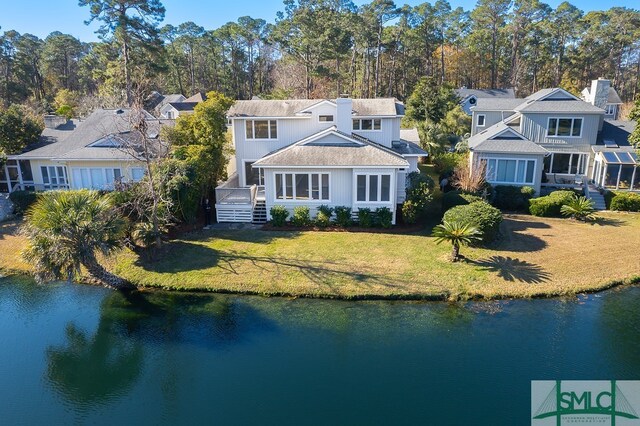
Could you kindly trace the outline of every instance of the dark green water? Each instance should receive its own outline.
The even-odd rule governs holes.
[[[530,380],[537,379],[640,379],[640,288],[629,288],[576,299],[471,303],[461,306],[438,303],[341,302],[204,295],[153,293],[127,300],[122,295],[98,288],[58,284],[42,287],[24,279],[0,280],[0,424],[27,424],[214,424],[218,425],[393,424],[530,425]]]

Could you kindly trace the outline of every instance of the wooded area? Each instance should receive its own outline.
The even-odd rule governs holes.
[[[577,94],[592,78],[609,77],[625,102],[634,98],[640,87],[640,11],[621,7],[585,13],[566,1],[554,9],[538,0],[480,0],[472,11],[452,7],[446,0],[403,7],[390,0],[376,0],[357,8],[351,0],[285,0],[275,24],[245,15],[216,29],[206,29],[193,22],[162,26],[165,10],[160,0],[80,0],[79,7],[87,7],[87,17],[100,23],[100,42],[85,42],[58,31],[43,39],[8,29],[0,34],[0,104],[26,103],[38,111],[47,111],[72,102],[54,97],[72,97],[81,109],[130,103],[132,85],[144,80],[147,86],[160,92],[190,95],[198,91],[217,91],[235,99],[248,99],[255,95],[265,98],[323,98],[347,92],[355,97],[394,96],[404,101],[422,76],[431,76],[454,87],[491,88],[514,87],[520,97],[545,87],[560,86]]]

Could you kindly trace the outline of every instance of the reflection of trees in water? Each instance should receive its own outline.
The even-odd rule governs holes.
[[[184,344],[203,346],[214,350],[239,342],[249,333],[265,328],[269,321],[259,317],[252,309],[232,303],[230,298],[205,295],[136,292],[126,295],[116,292],[107,295],[101,304],[99,324],[95,333],[91,336],[72,323],[67,324],[65,345],[52,347],[47,351],[48,363],[47,379],[67,400],[80,405],[101,403],[125,394],[130,390],[138,379],[148,350],[153,351],[157,345],[162,350]]]
[[[602,329],[599,338],[608,340],[609,344],[605,345],[617,360],[617,371],[626,371],[631,379],[640,370],[640,288],[634,287],[610,291],[602,295],[601,325]]]

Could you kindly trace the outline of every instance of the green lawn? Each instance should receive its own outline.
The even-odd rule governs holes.
[[[439,299],[553,296],[600,290],[622,282],[638,281],[640,274],[640,214],[605,213],[598,224],[584,224],[565,219],[538,218],[524,215],[507,215],[502,226],[502,239],[489,248],[462,248],[467,260],[453,265],[448,261],[449,245],[436,245],[428,230],[413,235],[355,232],[303,232],[247,230],[215,230],[199,232],[168,243],[161,257],[152,262],[126,250],[109,260],[108,268],[137,285],[170,289],[249,293],[255,294],[349,298],[410,298]],[[0,273],[29,271],[29,266],[20,260],[19,253],[24,244],[16,223],[0,224]]]

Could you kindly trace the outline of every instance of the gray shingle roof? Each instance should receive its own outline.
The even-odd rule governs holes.
[[[576,113],[581,113],[604,114],[604,110],[582,100],[544,100],[542,101],[528,101],[517,107],[515,110],[521,112],[553,112]]]
[[[382,167],[405,168],[409,166],[409,162],[399,154],[390,149],[369,141],[359,136],[347,135],[340,133],[334,128],[330,128],[298,142],[271,153],[254,163],[254,166],[273,167]],[[345,144],[332,143],[327,145],[320,143],[323,138],[332,135],[345,136],[351,140],[345,140]]]
[[[228,113],[228,117],[292,117],[301,111],[324,101],[323,99],[299,99],[295,100],[243,100],[237,101],[230,109]],[[404,105],[395,99],[391,98],[380,98],[378,99],[353,99],[353,110],[356,116],[389,116],[404,115]],[[329,100],[331,103],[336,101]]]
[[[524,154],[530,154],[543,155],[548,153],[547,150],[533,142],[528,140],[512,139],[502,139],[498,140],[485,140],[474,147],[473,152],[480,152],[503,153]]]
[[[524,101],[524,99],[518,98],[479,98],[476,103],[473,111],[514,111],[517,106],[521,105]]]
[[[477,99],[486,98],[515,98],[514,88],[500,89],[475,89],[461,88],[455,90],[458,97],[462,100],[464,100],[469,97],[474,95]]]
[[[419,144],[420,140],[419,138],[419,134],[417,128],[413,128],[409,129],[401,129],[400,132],[400,137],[402,140],[412,142],[416,144]]]
[[[492,138],[504,131],[509,130],[515,134],[520,135],[523,140],[527,138],[520,134],[517,130],[510,127],[504,122],[502,121],[489,127],[481,132],[476,134],[472,136],[468,139],[468,144],[470,148],[474,148],[482,142]]]
[[[392,141],[392,149],[396,152],[404,156],[424,156],[424,157],[428,156],[428,153],[415,143],[411,141],[403,140],[398,141]]]
[[[178,111],[193,111],[198,102],[172,102],[168,104]]]
[[[630,146],[629,137],[636,127],[636,123],[632,121],[624,121],[604,120],[602,129],[598,135],[596,145],[604,145],[604,140],[613,140],[619,147]]]
[[[130,110],[123,109],[115,110],[97,109],[83,121],[73,121],[54,129],[45,129],[42,134],[40,143],[27,147],[25,152],[15,157],[24,159],[31,158],[56,159],[119,160],[132,160],[130,153],[117,148],[101,147],[93,147],[87,146],[107,136],[116,135],[116,138],[135,145],[135,133],[130,131]],[[165,125],[173,125],[173,120],[161,120],[155,119],[149,114],[145,112],[147,118],[148,132],[149,137],[157,140],[161,127]]]
[[[621,104],[623,103],[618,93],[615,88],[611,87],[609,87],[608,98],[607,103],[610,104]],[[586,94],[590,94],[590,87],[586,87],[583,91],[583,95],[586,90]]]

